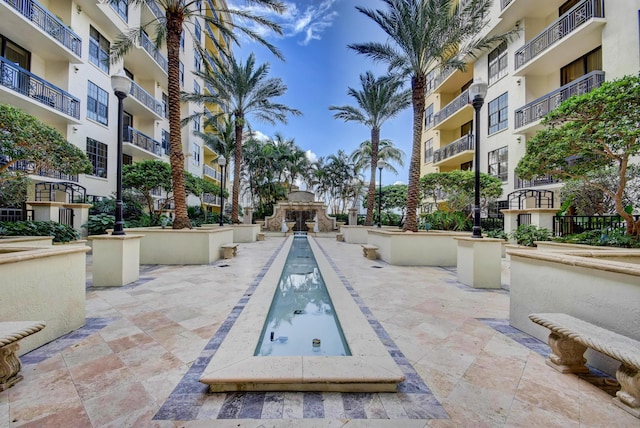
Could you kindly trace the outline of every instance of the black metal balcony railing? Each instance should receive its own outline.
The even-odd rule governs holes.
[[[165,72],[168,70],[168,61],[159,51],[157,47],[146,34],[142,33],[141,40],[141,46],[149,53]]]
[[[81,55],[82,39],[68,27],[59,19],[36,1],[32,0],[2,0],[15,9],[27,19],[31,21],[36,26],[56,40],[80,58]]]
[[[432,79],[426,81],[426,95],[428,96],[450,76],[454,73],[456,69],[447,68],[434,75]]]
[[[604,0],[584,0],[577,4],[516,52],[515,55],[515,71],[539,55],[550,46],[559,40],[565,37],[591,18],[604,18]]]
[[[26,70],[1,56],[0,57],[0,85],[11,89],[23,95],[31,98],[43,104],[77,119],[80,119],[80,101],[65,91]]]
[[[161,8],[159,6],[155,0],[148,0],[145,2],[154,15],[158,18],[165,16],[165,14]]]
[[[515,189],[519,189],[531,187],[541,186],[556,183],[562,181],[558,178],[550,175],[547,175],[536,177],[531,180],[524,180],[520,178],[516,175],[515,178]]]
[[[468,89],[461,93],[461,94],[448,104],[441,110],[434,114],[434,126],[436,126],[465,106],[469,104],[469,94]]]
[[[79,182],[78,175],[73,175],[65,174],[53,169],[35,168],[34,163],[25,160],[21,160],[10,165],[8,169],[12,171],[22,171],[30,174],[62,180],[66,181],[75,182]],[[1,155],[0,157],[0,166],[3,163]]]
[[[516,129],[536,121],[542,118],[551,111],[555,109],[564,101],[574,95],[578,95],[587,93],[601,86],[604,81],[604,71],[593,71],[563,86],[544,96],[539,98],[515,111],[515,127]]]
[[[513,0],[501,0],[501,10],[504,10],[512,1]]]
[[[162,147],[160,143],[136,129],[129,126],[123,130],[123,141],[130,143],[134,145],[162,157]]]
[[[144,89],[134,82],[132,82],[130,93],[131,95],[158,115],[162,117],[164,116],[164,108],[161,102],[156,99]]]
[[[216,205],[220,206],[221,200],[219,196],[208,193],[204,193],[202,199],[204,203],[209,204]]]
[[[473,134],[467,134],[458,139],[451,143],[434,151],[433,158],[433,162],[436,163],[444,160],[460,153],[464,151],[474,150],[475,146]]]
[[[626,228],[627,222],[618,215],[614,215],[572,216],[557,216],[553,218],[553,227],[554,235],[558,237],[580,233],[593,230],[609,230],[622,228]],[[634,221],[640,220],[640,215],[633,215]]]

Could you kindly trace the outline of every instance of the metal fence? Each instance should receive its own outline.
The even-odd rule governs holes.
[[[581,233],[587,231],[626,228],[626,222],[618,215],[603,215],[599,216],[556,216],[553,220],[553,231],[555,236],[560,237],[573,234]],[[640,219],[640,215],[635,215],[633,220],[637,221]]]
[[[66,225],[73,226],[74,213],[73,209],[69,208],[60,208],[59,211],[59,218],[58,222],[61,224]]]
[[[29,221],[33,221],[33,210],[28,210],[20,208],[0,208],[0,221],[5,222]]]

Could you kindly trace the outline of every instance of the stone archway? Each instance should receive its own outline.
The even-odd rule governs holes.
[[[308,231],[305,221],[317,221],[318,232],[329,232],[336,229],[336,219],[327,215],[327,207],[321,202],[314,202],[314,193],[305,191],[294,191],[289,193],[287,201],[280,202],[275,206],[273,215],[265,219],[265,228],[269,231],[281,231],[283,222],[295,222],[294,231]]]

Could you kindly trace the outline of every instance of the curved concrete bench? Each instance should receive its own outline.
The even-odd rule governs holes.
[[[18,341],[26,337],[36,333],[43,329],[46,324],[42,321],[6,321],[0,323],[0,391],[4,391],[23,379],[23,376],[19,374],[21,367],[21,363],[16,354],[19,348]]]
[[[549,337],[549,345],[553,353],[545,363],[563,373],[586,373],[590,370],[585,366],[586,360],[583,355],[587,348],[591,348],[621,362],[615,376],[622,387],[616,394],[615,403],[636,417],[640,418],[640,341],[613,332],[563,313],[540,313],[528,315],[532,321],[551,330]]]
[[[368,259],[372,260],[376,260],[377,258],[377,253],[378,247],[374,245],[366,244],[362,244],[363,252],[364,256]]]
[[[230,244],[225,244],[221,245],[221,248],[223,252],[223,258],[226,259],[230,259],[234,257],[237,253],[238,244],[236,243],[228,243]]]

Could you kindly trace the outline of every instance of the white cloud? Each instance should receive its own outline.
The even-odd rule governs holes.
[[[317,161],[317,155],[313,152],[311,150],[307,150],[305,153],[305,154],[307,158],[310,162],[314,162]]]
[[[264,7],[256,5],[238,5],[231,1],[227,2],[230,9],[237,9],[270,19],[282,26],[284,38],[295,38],[300,45],[306,46],[313,40],[320,40],[324,31],[331,26],[338,14],[332,7],[339,0],[324,0],[312,1],[298,0],[298,3],[291,1],[284,1],[287,8],[284,14],[280,15]],[[246,21],[240,22],[240,18],[234,17],[235,20],[265,38],[279,37],[274,33],[264,27]]]
[[[251,133],[251,137],[256,140],[264,142],[269,140],[270,138],[265,134],[261,132],[256,130],[252,130]]]

